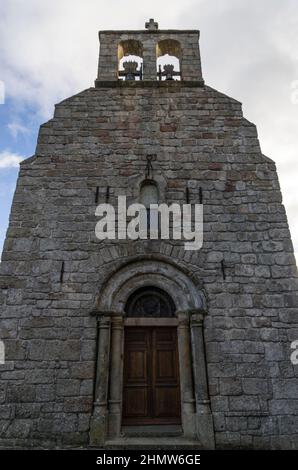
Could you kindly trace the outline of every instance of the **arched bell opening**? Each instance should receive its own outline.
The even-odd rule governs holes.
[[[164,39],[166,40],[159,41],[156,46],[157,68],[157,74],[158,80],[181,80],[181,46],[178,40],[171,39]]]
[[[143,78],[143,46],[141,42],[133,39],[129,39],[120,42],[118,46],[118,79],[127,81],[142,80]]]

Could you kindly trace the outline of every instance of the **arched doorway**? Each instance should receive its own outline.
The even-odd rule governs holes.
[[[195,439],[202,448],[214,448],[214,434],[208,392],[204,346],[203,323],[206,312],[206,300],[203,292],[195,277],[188,275],[186,271],[166,257],[161,255],[154,259],[151,255],[147,258],[143,257],[126,262],[108,275],[98,296],[96,308],[91,313],[96,316],[98,328],[97,357],[94,398],[94,405],[90,427],[90,445],[104,445],[125,444],[127,436],[123,424],[123,392],[125,340],[126,332],[132,327],[147,331],[152,328],[161,333],[165,327],[177,332],[180,398],[176,400],[180,403],[182,435],[184,439]],[[155,342],[150,351],[158,350],[163,342],[176,365],[176,360],[173,352],[175,340],[168,332],[166,338],[153,339],[151,332],[151,341]],[[159,414],[166,418],[179,419],[178,415],[170,416],[162,410],[153,411],[153,419]],[[143,353],[133,360],[142,362],[147,353]],[[143,345],[150,340],[150,333],[147,338],[142,337]],[[140,379],[144,370],[141,365],[139,369]],[[136,339],[141,338],[138,332]]]
[[[123,401],[122,424],[130,425],[181,424],[180,386],[177,332],[177,326],[173,325],[176,308],[172,299],[165,291],[156,287],[146,286],[135,291],[129,298],[125,307],[126,318],[136,320],[134,326],[130,324],[124,328],[124,358],[123,381]],[[163,326],[156,326],[156,318],[164,318]]]

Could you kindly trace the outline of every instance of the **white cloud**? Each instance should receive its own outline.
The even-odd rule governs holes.
[[[4,104],[5,102],[5,86],[3,81],[1,79],[0,82],[0,104]]]
[[[96,77],[99,46],[98,37],[98,29],[143,29],[146,20],[155,15],[161,26],[177,25],[179,16],[187,5],[191,5],[192,0],[174,1],[174,9],[171,1],[151,0],[150,5],[134,0],[111,0],[107,2],[102,0],[37,0],[1,0],[0,60],[1,79],[5,82],[7,95],[19,101],[20,105],[36,106],[43,120],[52,117],[54,103],[93,85]]]
[[[200,43],[201,47],[203,74],[207,83],[242,102],[245,116],[257,125],[262,151],[276,162],[283,198],[287,213],[295,251],[298,252],[298,199],[297,195],[298,151],[298,106],[293,100],[293,83],[298,80],[298,5],[296,0],[262,0],[221,0],[220,3],[202,0],[198,9],[194,6],[199,4],[194,1],[191,16],[190,10],[186,10],[181,20],[185,26],[191,27],[194,18],[198,17],[198,26],[201,31]]]
[[[14,138],[17,138],[19,134],[28,134],[30,133],[30,129],[29,129],[25,126],[17,122],[12,122],[14,123],[9,123],[7,126],[11,134]]]
[[[20,155],[15,153],[13,153],[7,150],[3,150],[5,151],[0,152],[0,169],[14,168],[18,167],[20,162],[25,158]]]

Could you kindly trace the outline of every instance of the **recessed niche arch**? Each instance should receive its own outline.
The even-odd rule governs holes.
[[[133,39],[128,39],[120,42],[118,46],[118,78],[121,80],[142,80],[143,60],[143,46],[141,42],[137,40]]]
[[[179,41],[172,39],[165,39],[158,42],[156,46],[157,70],[158,80],[181,80],[181,45]]]
[[[159,200],[159,191],[157,183],[153,180],[149,180],[147,179],[143,181],[142,182],[140,186],[140,203],[144,205],[147,208],[149,208],[150,204],[158,204]]]

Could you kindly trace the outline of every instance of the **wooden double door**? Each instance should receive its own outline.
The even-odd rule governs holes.
[[[148,424],[180,424],[181,420],[180,392],[177,335],[177,328],[173,327],[125,327],[124,354],[124,374],[123,397],[123,424],[129,425]]]

